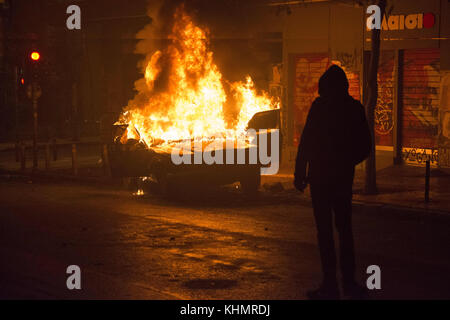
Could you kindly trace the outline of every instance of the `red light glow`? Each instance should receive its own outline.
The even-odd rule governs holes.
[[[39,53],[35,51],[36,52],[32,52],[30,56],[32,60],[37,61],[40,59],[40,55]]]

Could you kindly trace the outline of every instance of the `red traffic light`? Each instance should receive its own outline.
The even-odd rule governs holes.
[[[37,51],[33,51],[30,56],[31,59],[35,61],[38,61],[40,59],[40,55]]]

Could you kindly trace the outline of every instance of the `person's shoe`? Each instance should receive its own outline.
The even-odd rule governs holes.
[[[366,300],[369,298],[368,291],[366,288],[358,284],[358,283],[354,281],[349,283],[344,283],[343,288],[343,294],[353,300]]]
[[[313,300],[338,300],[340,299],[340,295],[339,290],[337,285],[329,286],[321,285],[318,289],[312,290],[307,291],[306,296],[307,294],[308,299]]]

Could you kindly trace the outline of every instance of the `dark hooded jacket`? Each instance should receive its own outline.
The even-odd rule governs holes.
[[[371,149],[371,137],[365,115],[365,111],[360,102],[352,98],[348,92],[349,84],[345,73],[340,67],[333,65],[322,75],[319,81],[319,97],[315,99],[309,111],[298,149],[295,172],[296,182],[308,180],[313,183],[338,183],[344,180],[353,179],[354,166],[367,158]],[[305,170],[309,167],[308,174]]]

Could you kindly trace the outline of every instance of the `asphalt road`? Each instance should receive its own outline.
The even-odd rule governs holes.
[[[305,299],[305,292],[320,282],[320,269],[312,210],[299,199],[304,196],[291,192],[272,193],[264,192],[256,199],[244,196],[241,192],[230,187],[189,190],[178,199],[168,200],[149,194],[138,196],[129,191],[106,186],[91,186],[69,183],[39,182],[3,176],[0,180],[0,299],[81,299]],[[381,290],[371,291],[371,299],[450,299],[450,217],[427,217],[423,215],[358,211],[354,215],[354,230],[356,245],[358,279],[365,284],[367,266],[376,264],[381,268]],[[77,264],[81,269],[81,290],[68,290],[66,286],[66,267]]]

